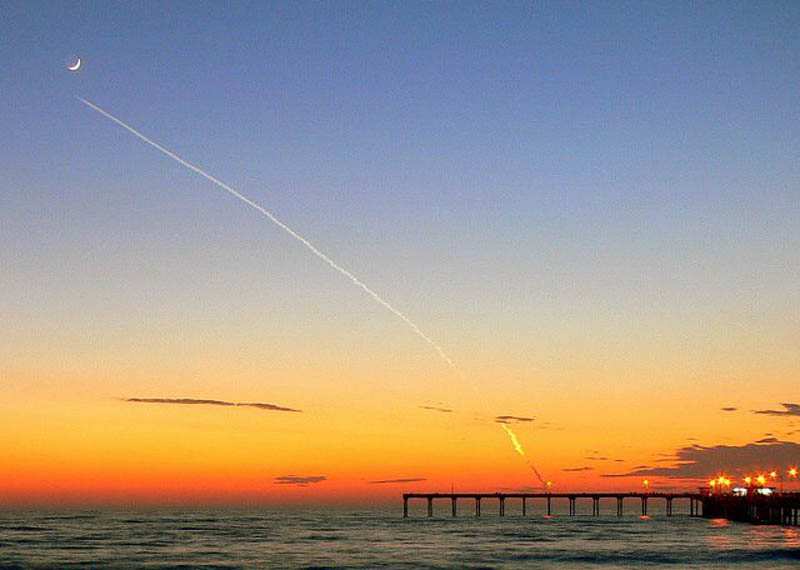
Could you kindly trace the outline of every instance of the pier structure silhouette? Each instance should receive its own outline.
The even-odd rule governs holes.
[[[672,517],[674,501],[688,500],[690,517],[721,518],[744,522],[797,526],[800,513],[800,493],[778,493],[768,496],[754,493],[743,496],[728,494],[716,494],[701,490],[700,492],[554,492],[472,493],[403,493],[403,518],[409,518],[409,503],[413,500],[424,500],[427,505],[427,517],[434,517],[434,501],[450,502],[450,513],[452,517],[458,516],[458,500],[474,501],[474,517],[480,517],[483,501],[497,501],[499,517],[505,517],[506,501],[521,501],[522,516],[527,516],[529,502],[544,501],[547,516],[554,516],[553,501],[559,499],[568,501],[568,516],[576,516],[578,500],[592,500],[592,516],[601,516],[600,503],[601,499],[614,499],[616,503],[616,516],[622,517],[624,500],[639,500],[641,507],[641,516],[648,516],[648,507],[651,501],[664,501],[666,516]]]
[[[457,516],[459,499],[474,501],[475,516],[480,518],[482,502],[487,500],[499,502],[499,516],[505,516],[506,501],[513,500],[521,501],[522,515],[527,515],[529,501],[541,500],[545,502],[547,516],[554,515],[553,504],[554,499],[567,499],[569,506],[568,515],[574,517],[577,513],[577,500],[592,500],[592,516],[600,516],[600,499],[616,499],[616,516],[623,516],[623,504],[626,499],[640,500],[642,516],[648,516],[648,508],[650,500],[665,500],[667,517],[673,515],[673,501],[682,499],[688,500],[692,516],[698,516],[700,512],[699,502],[701,498],[700,494],[683,492],[671,493],[654,492],[642,493],[630,492],[626,493],[612,492],[572,492],[556,493],[548,492],[502,493],[403,493],[403,518],[409,517],[409,502],[414,499],[425,500],[427,504],[427,517],[434,516],[434,501],[450,501],[451,516]]]

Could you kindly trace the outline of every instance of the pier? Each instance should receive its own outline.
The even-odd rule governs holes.
[[[519,501],[522,516],[527,516],[529,505],[534,501],[541,501],[544,505],[546,517],[555,515],[553,504],[554,499],[568,500],[568,516],[577,516],[577,501],[592,501],[592,516],[601,516],[600,503],[601,499],[614,499],[616,504],[615,514],[619,517],[623,516],[623,505],[626,500],[640,502],[641,516],[648,516],[648,507],[652,501],[664,501],[666,517],[673,516],[673,503],[678,500],[688,501],[689,517],[719,518],[757,524],[777,524],[797,527],[800,514],[800,493],[778,493],[768,496],[754,493],[743,496],[728,494],[717,495],[706,492],[632,492],[626,493],[608,492],[519,493],[403,493],[403,518],[409,517],[409,502],[413,500],[426,501],[428,517],[434,517],[434,502],[449,503],[449,514],[453,517],[458,516],[458,501],[466,501],[474,504],[474,517],[480,517],[482,504],[488,501],[497,502],[499,517],[505,517],[507,501]]]
[[[553,516],[553,499],[566,499],[568,503],[568,516],[575,516],[577,512],[577,501],[592,501],[592,516],[600,516],[600,499],[614,499],[616,503],[616,516],[623,516],[623,504],[625,500],[636,500],[640,502],[642,516],[648,516],[648,508],[650,500],[664,500],[666,516],[673,516],[673,501],[678,500],[688,500],[690,516],[700,516],[702,512],[702,502],[705,497],[698,493],[665,493],[653,492],[643,493],[585,492],[563,493],[546,493],[403,493],[403,516],[407,519],[409,511],[409,501],[417,499],[427,501],[427,517],[434,517],[434,501],[450,502],[450,516],[457,517],[459,500],[474,502],[474,516],[481,517],[481,506],[483,501],[496,501],[499,506],[499,516],[505,516],[506,501],[517,501],[521,503],[522,516],[527,516],[529,502],[538,500],[544,502],[546,515]]]
[[[800,514],[800,493],[778,493],[767,496],[760,495],[744,496],[739,496],[727,494],[719,495],[709,495],[704,498],[703,515],[707,518],[723,518],[734,521],[748,522],[758,524],[775,524],[787,526],[798,526],[798,518]]]

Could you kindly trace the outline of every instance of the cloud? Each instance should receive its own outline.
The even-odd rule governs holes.
[[[327,477],[323,475],[309,476],[286,475],[282,476],[274,477],[273,483],[277,485],[291,485],[304,487],[322,482],[327,480]]]
[[[607,461],[611,460],[608,457],[604,456],[588,456],[584,457],[585,460],[594,461]]]
[[[581,472],[590,471],[594,470],[594,468],[589,466],[584,466],[580,467],[568,468],[563,468],[562,471],[565,472]]]
[[[514,423],[533,422],[535,418],[531,417],[525,417],[509,415],[500,415],[495,417],[494,421],[497,423],[501,423],[505,424]]]
[[[730,406],[728,406],[720,408],[721,411],[728,412],[734,412],[738,410],[738,408]]]
[[[800,417],[800,404],[794,403],[781,403],[780,405],[784,407],[784,410],[756,410],[752,413],[758,414],[775,416],[794,417]]]
[[[422,409],[439,412],[446,413],[452,413],[453,411],[452,409],[434,406],[426,405],[421,405],[423,406],[418,406]]]
[[[280,406],[275,404],[267,403],[253,402],[255,403],[237,403],[234,405],[242,407],[251,407],[264,410],[299,413],[303,412],[301,410]]]
[[[766,443],[776,443],[780,441],[775,437],[765,437],[763,438],[758,440],[755,442],[761,444]]]
[[[299,413],[302,410],[290,408],[269,403],[252,402],[240,403],[219,400],[207,399],[179,398],[127,398],[123,400],[132,403],[166,404],[179,405],[206,405],[228,407],[251,407],[263,410]]]
[[[724,445],[708,446],[693,445],[681,448],[674,453],[672,459],[675,464],[671,466],[655,467],[638,467],[626,473],[601,475],[605,477],[625,477],[658,476],[676,479],[703,479],[720,471],[732,472],[737,471],[741,473],[765,469],[776,464],[788,464],[794,462],[800,454],[800,444],[770,438],[739,446]]]
[[[427,481],[427,478],[400,478],[396,479],[392,479],[376,480],[368,481],[369,484],[390,484],[407,483],[411,483]]]

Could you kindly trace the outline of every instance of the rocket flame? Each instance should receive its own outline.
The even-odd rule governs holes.
[[[505,424],[500,424],[503,429],[508,435],[517,453],[524,458],[529,467],[539,481],[543,488],[548,488],[548,485],[540,473],[531,461],[526,455],[523,447],[513,430]]]

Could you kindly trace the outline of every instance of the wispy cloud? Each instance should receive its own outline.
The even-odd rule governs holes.
[[[800,417],[800,404],[794,403],[782,403],[779,405],[783,406],[784,410],[755,410],[754,413],[758,414],[775,416],[796,417]]]
[[[758,440],[755,442],[760,444],[767,443],[775,443],[779,442],[779,439],[773,436],[769,436]]]
[[[583,467],[563,468],[562,471],[565,472],[581,472],[590,471],[594,470],[594,468],[589,466],[581,466]]]
[[[237,403],[234,405],[241,407],[251,407],[263,410],[301,413],[302,410],[281,406],[274,404],[269,403],[253,402],[248,402],[244,403]]]
[[[291,485],[304,487],[322,482],[327,480],[327,477],[323,475],[307,476],[286,475],[282,476],[274,477],[273,483],[277,485]]]
[[[164,404],[169,405],[203,405],[227,407],[250,407],[263,410],[299,413],[303,411],[270,403],[252,402],[248,402],[240,403],[220,400],[208,399],[180,398],[127,398],[123,400],[132,403]]]
[[[626,473],[612,474],[604,474],[603,477],[622,477],[661,476],[676,479],[703,479],[716,472],[736,470],[745,471],[759,469],[766,465],[788,464],[796,460],[800,455],[800,444],[770,438],[766,438],[758,441],[739,446],[724,445],[708,446],[693,445],[678,449],[673,455],[672,460],[675,464],[671,466],[657,467],[638,467]]]
[[[726,412],[734,412],[738,410],[738,408],[737,407],[728,406],[720,408],[721,411]]]
[[[411,483],[427,481],[427,478],[399,478],[397,479],[390,479],[376,480],[368,481],[369,484],[390,484]]]
[[[454,411],[451,409],[442,407],[427,405],[421,405],[423,406],[419,406],[419,408],[426,410],[439,412],[444,413],[451,413]]]
[[[494,421],[497,423],[503,423],[507,424],[512,423],[518,423],[533,422],[535,418],[531,417],[526,417],[510,415],[500,415],[495,417]]]

